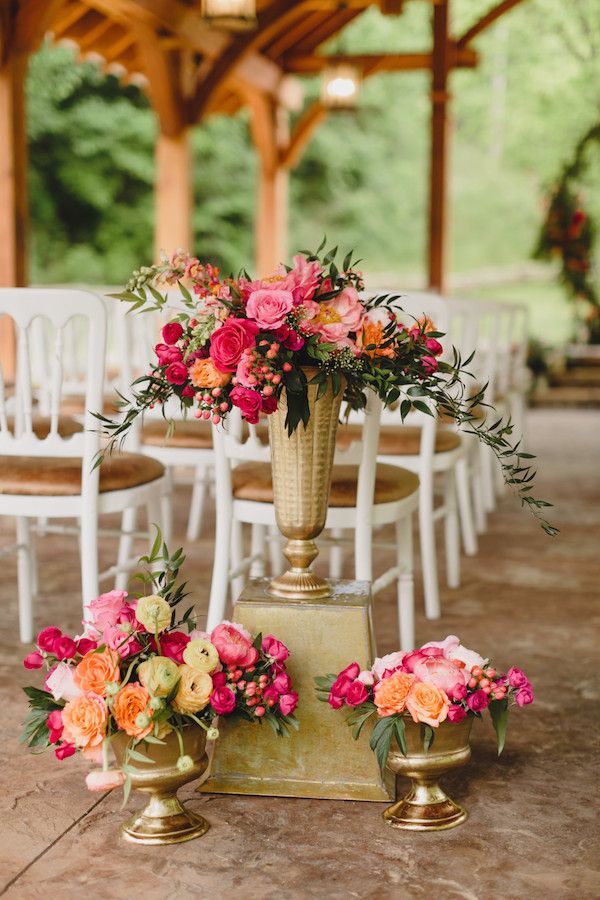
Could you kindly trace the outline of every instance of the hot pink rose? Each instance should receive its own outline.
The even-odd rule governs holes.
[[[127,596],[127,592],[119,590],[113,590],[101,595],[90,603],[88,608],[90,612],[92,623],[100,630],[107,626],[117,624],[118,616]]]
[[[61,629],[54,627],[46,627],[38,635],[37,640],[37,644],[40,649],[49,653],[54,653],[54,644],[62,635]]]
[[[210,356],[216,368],[223,372],[235,372],[243,351],[254,344],[254,340],[259,329],[256,323],[247,320],[228,318],[224,325],[213,333],[210,344]]]
[[[427,338],[425,341],[425,345],[430,352],[434,356],[440,356],[443,352],[443,348],[441,344],[434,338]]]
[[[262,409],[262,399],[259,392],[243,386],[238,385],[231,390],[230,395],[233,404],[240,409],[242,415],[247,422],[251,424],[257,424],[259,419],[259,415]]]
[[[182,351],[177,347],[161,343],[160,343],[155,346],[155,352],[158,358],[159,365],[162,366],[168,365],[175,362],[181,362],[183,358]]]
[[[183,653],[190,640],[189,636],[183,632],[176,631],[162,634],[160,640],[161,650],[161,654],[166,657],[171,658],[179,664],[183,664]]]
[[[531,684],[527,683],[518,690],[515,696],[515,699],[518,706],[521,707],[532,703],[534,699],[534,693]]]
[[[345,699],[349,706],[355,707],[365,702],[368,698],[368,692],[365,686],[361,681],[357,679],[348,686]]]
[[[518,668],[512,666],[507,673],[507,679],[510,686],[514,688],[520,688],[528,684],[528,679],[524,672]]]
[[[275,677],[273,681],[273,686],[278,693],[279,694],[284,694],[289,693],[292,687],[291,677],[286,673],[282,672]]]
[[[125,781],[125,774],[120,770],[95,770],[88,773],[85,780],[88,789],[95,792],[102,792],[114,789],[123,785]]]
[[[289,650],[284,644],[272,635],[265,635],[262,640],[262,648],[263,652],[277,662],[284,662],[289,656]]]
[[[427,655],[422,650],[409,655],[403,662],[403,668],[415,675],[418,680],[431,683],[443,690],[450,699],[461,699],[464,694],[463,689],[466,683],[465,676],[462,669],[442,656]],[[437,648],[428,648],[432,651]]]
[[[55,748],[55,755],[58,760],[62,760],[68,758],[76,753],[76,748],[74,744],[64,742],[59,746]]]
[[[298,699],[298,694],[293,691],[289,693],[281,696],[279,700],[279,706],[282,714],[285,716],[291,715],[297,707]]]
[[[467,704],[472,711],[479,712],[485,709],[489,703],[489,697],[482,688],[471,694],[467,699]]]
[[[276,395],[271,395],[268,397],[262,397],[262,401],[261,410],[265,415],[270,415],[277,410],[278,403]]]
[[[97,649],[98,643],[95,639],[84,637],[77,639],[77,653],[83,656],[91,650]]]
[[[226,675],[222,670],[211,675],[214,689],[222,687],[226,684],[227,680]]]
[[[165,377],[171,384],[182,385],[188,380],[188,370],[186,366],[183,362],[172,362],[165,371]]]
[[[286,348],[294,352],[300,350],[304,345],[305,339],[294,330],[290,330],[288,337],[285,339],[284,344]]]
[[[246,631],[233,623],[223,622],[214,629],[211,633],[210,639],[218,651],[220,660],[226,665],[249,666],[253,665],[258,657],[258,653],[252,645],[250,637]]]
[[[71,659],[77,654],[77,645],[75,641],[67,635],[63,635],[54,642],[54,653],[58,660],[64,660]]]
[[[60,710],[54,710],[47,716],[46,724],[49,730],[49,735],[48,739],[50,743],[56,743],[60,740],[63,730],[62,716]]]
[[[162,335],[163,339],[167,345],[174,345],[182,337],[184,329],[181,324],[177,322],[170,322],[165,325],[162,330]]]
[[[448,721],[457,723],[462,721],[466,717],[467,713],[463,706],[452,704],[448,707],[447,717]]]
[[[51,693],[55,701],[62,700],[68,701],[80,696],[82,692],[80,688],[76,686],[73,676],[73,669],[66,663],[58,663],[48,674],[45,680],[44,689]]]
[[[273,330],[279,328],[284,322],[287,315],[294,306],[294,300],[291,292],[287,290],[281,290],[276,282],[271,289],[261,289],[253,291],[250,295],[246,307],[246,313],[248,317],[256,322],[260,329],[267,330]]]
[[[210,702],[217,715],[226,715],[230,713],[234,710],[236,703],[236,697],[232,690],[226,686],[222,686],[213,690],[210,697]]]
[[[435,372],[438,368],[438,363],[434,356],[427,355],[422,357],[421,358],[421,365],[427,375],[431,374]]]
[[[331,707],[335,709],[339,709],[343,705],[349,688],[353,681],[357,679],[360,673],[360,668],[357,662],[352,663],[339,673],[331,687],[328,701]]]
[[[40,669],[43,664],[43,658],[40,652],[36,651],[32,651],[25,657],[23,661],[23,665],[25,668],[30,670],[35,669]]]

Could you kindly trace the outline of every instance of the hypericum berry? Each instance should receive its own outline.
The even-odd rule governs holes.
[[[485,677],[480,680],[480,686],[483,688],[489,687],[491,684],[490,680]]]
[[[278,385],[281,381],[281,375],[278,374],[274,374],[273,377],[273,384]]]
[[[204,410],[202,413],[202,417],[206,420],[210,419],[211,417],[211,415],[210,410]]]
[[[261,706],[257,706],[255,710],[255,716],[260,717],[264,716],[265,712],[266,712],[265,707]]]
[[[213,397],[217,397],[221,396],[223,390],[219,387],[215,387],[212,391],[211,393]]]
[[[284,362],[282,367],[284,372],[288,372],[292,370],[293,367],[292,367],[291,363],[288,362]]]
[[[479,666],[475,666],[471,669],[471,673],[474,677],[479,678],[483,673],[483,669]]]
[[[263,389],[262,394],[267,397],[272,395],[274,390],[272,386],[270,385],[266,385]]]
[[[475,677],[471,677],[468,682],[468,687],[472,688],[476,687],[478,683],[476,678]]]
[[[493,679],[494,678],[496,674],[496,670],[494,668],[490,668],[488,669],[487,669],[485,674],[489,679]]]

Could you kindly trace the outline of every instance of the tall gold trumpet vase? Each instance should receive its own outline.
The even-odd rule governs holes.
[[[288,540],[284,553],[292,566],[287,572],[271,581],[270,592],[274,596],[292,599],[318,599],[330,596],[331,590],[327,581],[313,573],[310,567],[319,552],[314,540],[324,528],[327,512],[336,434],[344,385],[335,397],[330,376],[325,394],[316,400],[318,385],[309,383],[319,369],[307,367],[303,370],[308,380],[308,396],[310,418],[306,428],[301,422],[292,435],[288,436],[285,421],[287,410],[286,390],[282,392],[277,410],[269,416],[269,436],[271,448],[274,502],[277,522],[280,531]]]
[[[468,818],[468,813],[448,797],[438,783],[440,776],[467,763],[471,755],[469,740],[473,718],[469,715],[461,723],[444,722],[434,730],[434,740],[427,753],[423,748],[423,726],[415,723],[410,717],[404,717],[407,749],[407,757],[393,744],[388,757],[387,766],[393,772],[412,779],[412,788],[405,797],[384,811],[383,816],[389,826],[401,829],[425,831],[445,830],[462,824]]]
[[[194,765],[182,772],[176,767],[180,751],[176,733],[172,732],[165,737],[163,744],[137,744],[135,750],[148,758],[148,764],[130,761],[128,765],[132,772],[132,787],[150,796],[146,807],[121,826],[123,837],[129,841],[142,844],[161,845],[181,842],[202,836],[210,828],[205,819],[185,808],[178,799],[177,792],[182,786],[200,777],[207,770],[208,760],[205,750],[206,732],[202,727],[194,725],[183,730],[184,754],[190,757]],[[111,742],[119,765],[123,765],[126,748],[131,739],[127,734],[119,733]]]

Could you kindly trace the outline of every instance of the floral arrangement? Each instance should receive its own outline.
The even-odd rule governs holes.
[[[489,660],[462,645],[458,637],[451,635],[441,642],[430,642],[411,652],[395,652],[376,660],[371,669],[362,672],[355,661],[337,675],[318,676],[315,681],[318,696],[336,710],[347,707],[352,711],[346,721],[353,729],[354,740],[358,738],[365,723],[376,714],[378,718],[369,741],[383,771],[394,736],[400,750],[406,756],[405,717],[423,725],[423,741],[425,752],[431,746],[437,728],[444,722],[459,723],[469,716],[480,718],[485,710],[489,711],[497,735],[498,753],[503,751],[510,705],[525,706],[534,701],[533,689],[525,674],[515,666],[500,674]]]
[[[431,405],[490,446],[500,461],[506,481],[517,488],[522,504],[528,507],[549,534],[556,533],[539,512],[549,504],[532,496],[532,456],[509,442],[512,423],[478,421],[472,411],[484,403],[484,390],[472,394],[465,384],[467,373],[457,350],[445,351],[439,339],[443,336],[425,316],[418,322],[402,313],[398,295],[364,296],[362,276],[349,253],[337,267],[337,248],[320,256],[323,245],[316,251],[295,255],[292,267],[282,267],[269,278],[252,281],[245,274],[235,278],[221,278],[216,268],[178,251],[158,265],[135,271],[124,292],[110,295],[132,304],[132,309],[143,312],[168,310],[169,289],[178,289],[180,294],[176,315],[164,327],[148,372],[134,382],[132,399],[123,398],[121,415],[115,422],[97,413],[108,442],[100,457],[123,441],[138,415],[175,397],[183,410],[218,426],[236,406],[247,423],[256,424],[261,415],[270,415],[277,409],[282,390],[286,389],[288,433],[309,420],[308,380],[317,385],[317,402],[331,380],[335,395],[342,390],[351,408],[364,408],[368,387],[377,393],[386,406],[398,403],[402,420],[414,409],[432,414]]]
[[[298,700],[285,666],[289,649],[273,635],[252,637],[241,625],[223,621],[208,634],[196,629],[191,608],[178,620],[175,606],[184,598],[183,585],[175,584],[184,557],[180,549],[172,558],[164,546],[160,552],[160,533],[150,555],[141,560],[153,566],[162,559],[164,571],[140,576],[155,592],[134,597],[115,589],[90,602],[82,636],[71,637],[54,626],[44,628],[37,637],[37,646],[24,660],[25,668],[46,670],[43,688],[25,687],[30,707],[22,738],[33,750],[52,748],[60,761],[78,752],[96,762],[102,762],[102,770],[91,771],[85,780],[90,790],[100,791],[123,785],[129,795],[129,761],[149,762],[136,748],[140,743],[157,744],[170,732],[177,732],[180,752],[177,764],[182,772],[194,765],[184,748],[186,728],[193,724],[203,727],[209,740],[215,740],[219,733],[214,723],[217,716],[237,716],[255,723],[267,722],[278,735],[299,727],[293,714]],[[110,740],[120,732],[130,737],[122,769],[109,769]]]

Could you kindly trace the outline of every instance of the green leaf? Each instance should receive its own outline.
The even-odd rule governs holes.
[[[491,702],[488,707],[497,739],[498,755],[502,753],[505,743],[508,720],[508,699],[504,699]]]
[[[374,750],[381,772],[384,771],[389,753],[391,742],[394,732],[394,716],[389,716],[379,720],[374,728],[370,743],[371,748]]]
[[[426,754],[428,752],[434,740],[434,731],[432,727],[428,725],[423,725],[423,749]]]
[[[375,708],[371,708],[358,717],[353,723],[347,723],[354,725],[352,733],[353,740],[357,740],[366,722],[375,712]]]
[[[394,732],[400,752],[405,756],[407,755],[407,751],[405,731],[405,725],[403,717],[401,715],[396,718],[394,724]]]

